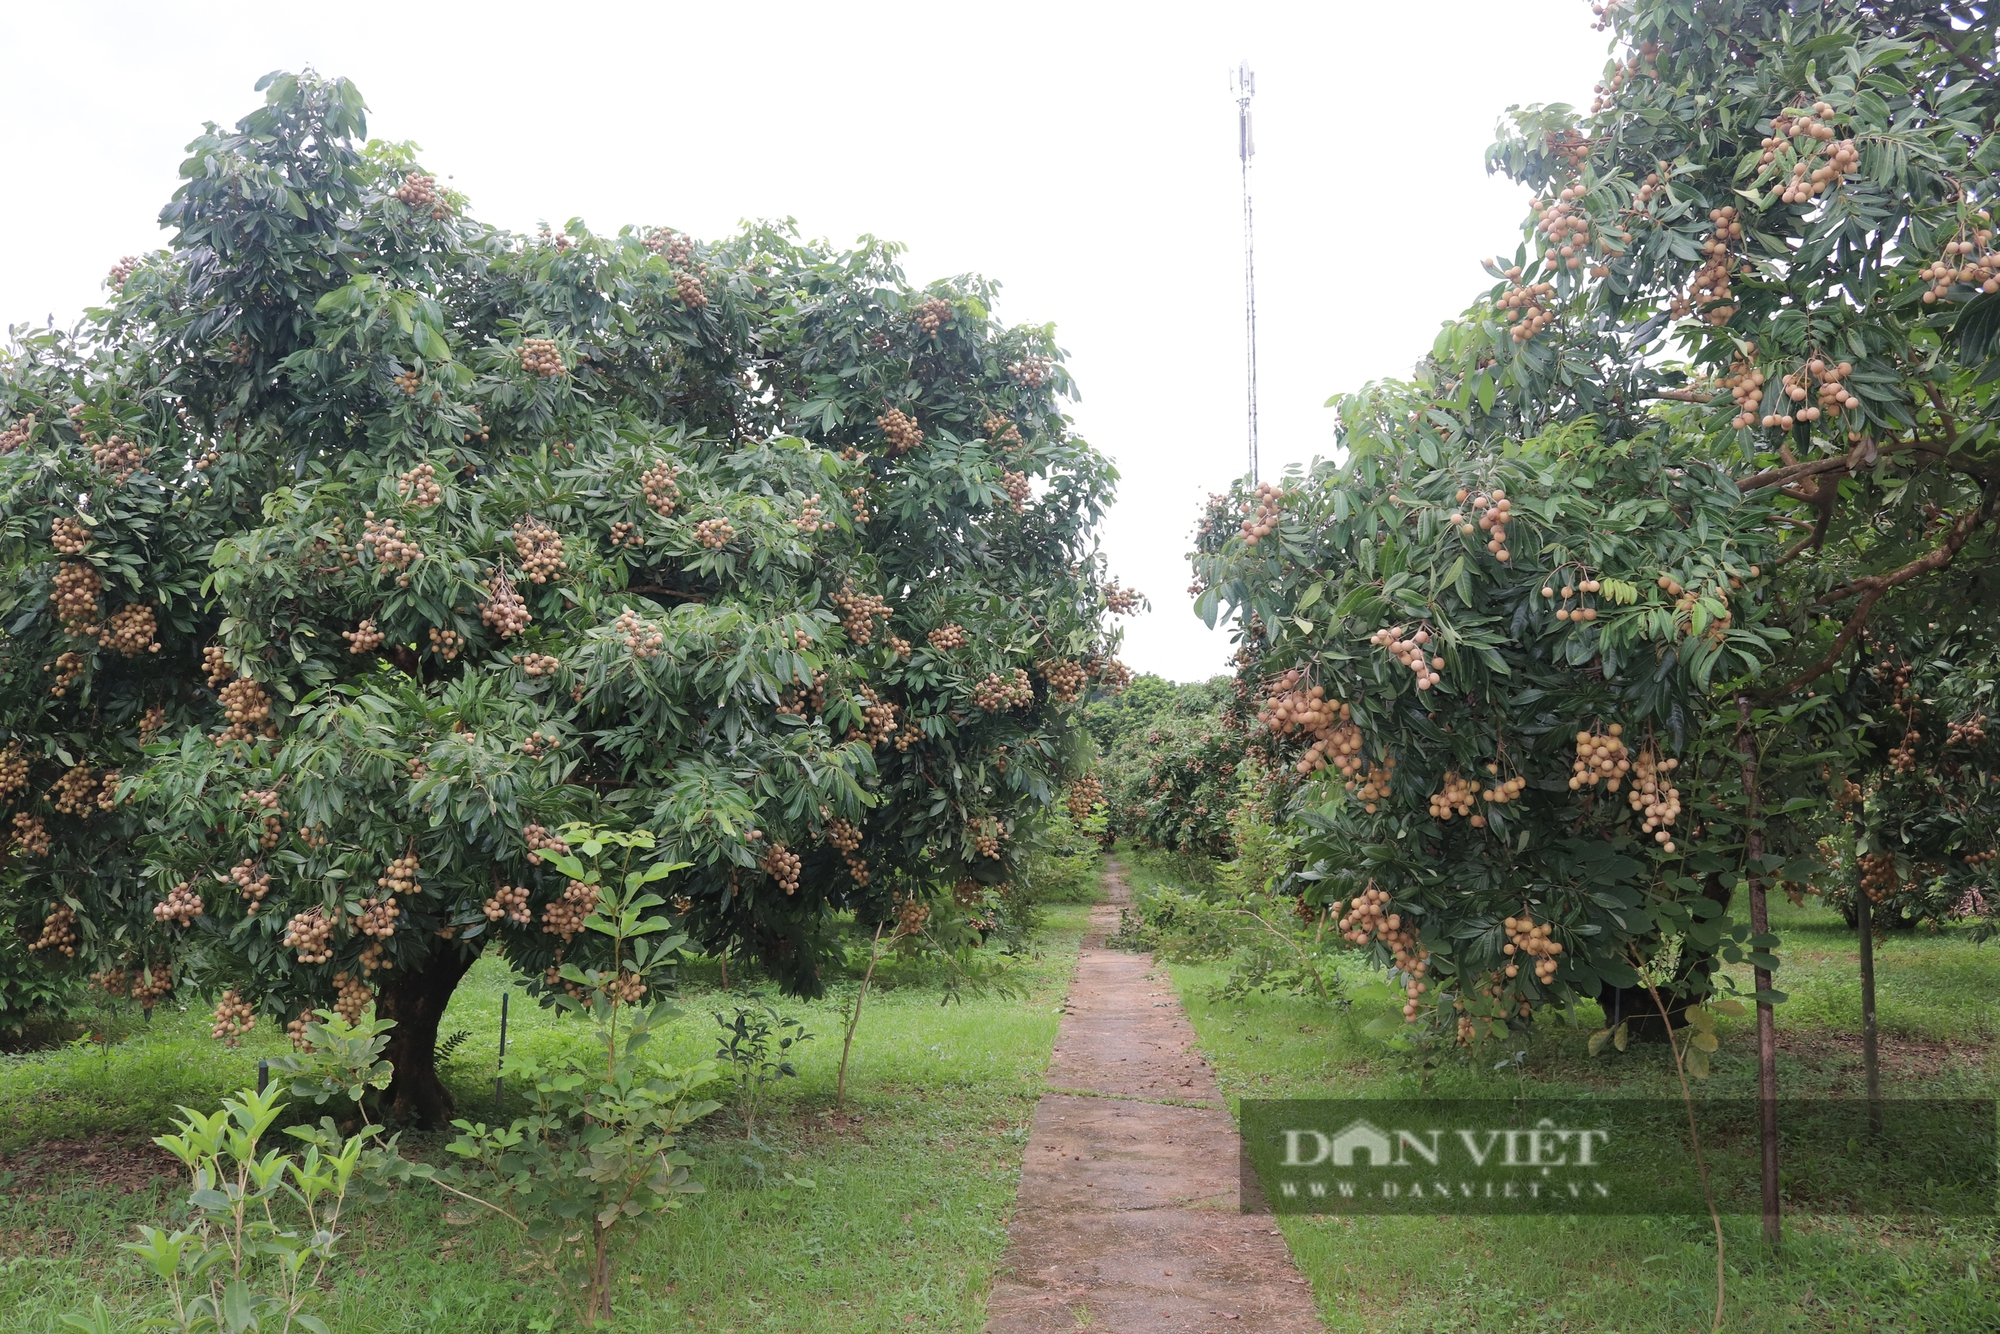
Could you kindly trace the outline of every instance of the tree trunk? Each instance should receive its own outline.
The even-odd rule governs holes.
[[[1759,999],[1756,1006],[1759,1076],[1762,1219],[1764,1239],[1774,1250],[1782,1241],[1774,1013],[1769,999]],[[1762,844],[1758,785],[1758,757],[1750,731],[1751,713],[1748,697],[1737,696],[1740,721],[1738,735],[1745,800],[1745,859],[1749,877],[1751,925],[1755,939],[1769,934],[1766,880],[1761,864]],[[1771,970],[1753,966],[1753,978],[1758,997],[1767,997],[1774,987]]]
[[[388,1114],[398,1122],[436,1131],[448,1125],[455,1110],[451,1096],[438,1079],[436,1057],[439,1025],[453,992],[480,952],[450,943],[431,955],[419,971],[390,970],[376,997],[377,1017],[394,1021],[384,1054],[395,1072],[383,1100]]]

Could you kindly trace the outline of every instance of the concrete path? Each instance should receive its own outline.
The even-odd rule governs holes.
[[[1276,1334],[1321,1334],[1311,1296],[1270,1216],[1239,1213],[1237,1141],[1233,1123],[1169,981],[1148,956],[1104,949],[1130,893],[1115,862],[1105,873],[1106,899],[1092,914],[1029,1142],[1003,1271],[990,1298],[987,1334],[1176,1334],[1180,1331],[1250,1329]]]

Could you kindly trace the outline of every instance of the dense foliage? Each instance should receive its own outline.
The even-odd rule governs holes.
[[[372,998],[392,1020],[397,1104],[424,1116],[442,1112],[428,1047],[450,987],[489,942],[546,988],[583,953],[591,892],[549,869],[565,820],[604,813],[656,835],[660,857],[693,864],[665,890],[678,925],[711,950],[740,942],[791,991],[813,993],[841,910],[874,921],[963,881],[1002,884],[1089,745],[1074,720],[1089,693],[1124,683],[1104,616],[1138,600],[1105,580],[1090,534],[1116,476],[1058,409],[1070,385],[1049,329],[998,324],[990,285],[969,277],[913,289],[883,242],[841,252],[765,225],[710,246],[663,228],[512,235],[476,222],[407,147],[368,140],[355,86],[307,74],[269,77],[264,107],[195,141],[164,219],[171,248],[113,269],[108,302],[74,332],[18,330],[0,370],[0,546],[8,571],[0,662],[0,789],[13,805],[6,905],[43,958],[74,959],[146,1001],[175,983],[230,984],[217,1034],[331,1001],[354,1014]]]
[[[1111,833],[1146,845],[1208,856],[1226,855],[1230,845],[1228,819],[1247,737],[1235,685],[1227,678],[1177,685],[1149,675],[1137,678],[1129,690],[1117,698],[1092,704],[1086,712],[1086,726],[1103,749],[1099,772]]]
[[[1443,992],[1471,1021],[1632,981],[1638,958],[1678,951],[1684,989],[1701,991],[1712,952],[1737,953],[1717,914],[1743,875],[1802,877],[1831,792],[1868,764],[1862,630],[1989,562],[2000,469],[1993,446],[2000,267],[1988,204],[2000,182],[1999,93],[1985,4],[1639,0],[1602,9],[1619,49],[1588,115],[1560,106],[1517,109],[1490,165],[1536,191],[1521,247],[1489,265],[1498,285],[1442,334],[1414,377],[1340,399],[1342,460],[1212,506],[1194,556],[1205,615],[1231,610],[1267,697],[1266,724],[1309,774],[1302,815],[1327,897],[1346,904],[1345,929],[1403,970],[1414,1018]]]

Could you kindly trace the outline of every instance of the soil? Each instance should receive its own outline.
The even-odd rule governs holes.
[[[1104,876],[1107,896],[1091,915],[1028,1147],[1003,1271],[990,1298],[987,1334],[1052,1334],[1087,1329],[1096,1334],[1159,1334],[1188,1330],[1253,1329],[1274,1334],[1317,1334],[1323,1328],[1306,1285],[1270,1215],[1240,1212],[1238,1142],[1232,1120],[1172,987],[1148,955],[1111,951],[1103,947],[1130,895],[1115,862]]]
[[[0,1154],[0,1180],[10,1195],[31,1200],[67,1189],[81,1187],[129,1194],[148,1189],[161,1178],[176,1179],[183,1170],[178,1160],[149,1140],[107,1139],[84,1141],[47,1141],[13,1153]]]

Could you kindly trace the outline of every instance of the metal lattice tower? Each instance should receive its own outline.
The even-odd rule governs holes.
[[[1255,91],[1254,74],[1245,60],[1231,75],[1230,81],[1239,109],[1239,155],[1241,170],[1244,240],[1248,469],[1252,484],[1260,481],[1258,449],[1258,403],[1253,204],[1250,181],[1252,160],[1255,151],[1250,106]]]

